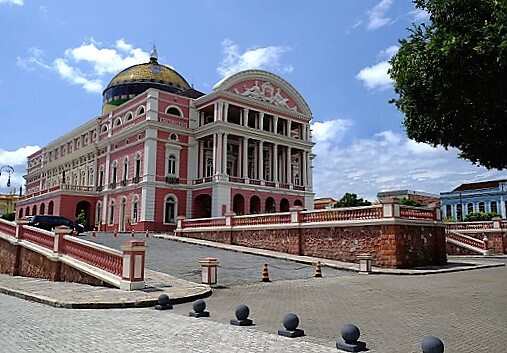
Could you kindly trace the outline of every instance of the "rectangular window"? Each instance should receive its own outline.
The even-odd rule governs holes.
[[[491,201],[490,204],[490,212],[494,213],[498,213],[497,202],[495,201]]]

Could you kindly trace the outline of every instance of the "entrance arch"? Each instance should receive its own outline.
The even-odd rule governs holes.
[[[199,195],[194,199],[193,208],[193,218],[210,218],[211,216],[211,210],[212,198],[211,196],[206,194],[201,194],[203,195]]]
[[[303,206],[303,204],[301,200],[298,199],[294,201],[294,206]]]
[[[77,203],[75,211],[75,217],[76,217],[82,212],[84,212],[84,216],[85,221],[83,225],[85,228],[85,230],[88,230],[88,228],[91,223],[90,214],[90,209],[91,207],[89,202],[85,201],[81,201]],[[51,206],[51,202],[50,204],[50,208]]]
[[[285,198],[283,198],[280,203],[280,212],[288,212],[290,207],[289,201]]]
[[[265,213],[275,213],[276,211],[276,206],[275,201],[272,197],[268,197],[266,200],[265,205]]]
[[[257,196],[252,196],[250,200],[250,214],[259,214],[261,211],[261,205],[260,198]]]
[[[238,215],[244,215],[245,213],[245,200],[242,194],[236,194],[233,199],[233,212],[237,214]]]

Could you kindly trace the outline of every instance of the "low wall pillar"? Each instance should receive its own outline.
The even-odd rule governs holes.
[[[176,231],[181,231],[183,228],[183,221],[187,218],[184,216],[178,216],[177,219],[177,224]]]
[[[400,218],[400,207],[399,200],[396,198],[386,198],[382,200],[383,219],[384,218]]]
[[[18,220],[16,223],[16,231],[15,235],[16,239],[23,239],[24,225],[27,225],[29,222],[26,220],[22,219],[23,220]]]
[[[304,208],[301,206],[294,206],[289,209],[291,214],[291,223],[301,223],[302,221],[302,212]]]
[[[145,256],[147,247],[145,245],[144,241],[131,240],[124,243],[121,247],[123,254],[122,279],[121,278],[120,289],[125,290],[135,290],[144,288]]]
[[[54,244],[53,251],[54,253],[59,254],[63,253],[63,250],[64,236],[70,233],[70,228],[67,226],[60,226],[55,228],[54,232],[55,232]]]

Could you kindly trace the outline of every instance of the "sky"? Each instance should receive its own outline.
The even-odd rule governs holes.
[[[459,158],[457,150],[431,147],[408,139],[403,127],[404,116],[388,101],[396,96],[387,73],[390,58],[396,53],[400,39],[407,37],[412,24],[428,20],[428,14],[416,9],[410,0],[259,0],[255,1],[219,0],[164,1],[104,0],[71,1],[61,0],[0,0],[0,166],[12,165],[11,189],[24,185],[27,156],[61,136],[101,114],[101,93],[114,75],[126,67],[148,61],[152,45],[156,45],[160,63],[172,67],[198,90],[209,93],[214,85],[224,77],[245,69],[263,69],[279,75],[295,87],[305,99],[314,114],[311,124],[315,157],[313,164],[315,197],[332,197],[339,200],[348,191],[371,201],[377,200],[377,192],[407,189],[436,194],[454,189],[461,183],[506,178],[507,172],[479,167]],[[8,174],[4,169],[0,177],[0,193],[10,192],[6,186]]]

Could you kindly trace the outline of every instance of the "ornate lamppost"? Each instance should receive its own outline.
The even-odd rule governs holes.
[[[7,172],[8,174],[7,188],[11,186],[11,181],[10,177],[13,172],[14,172],[14,168],[13,167],[8,165],[3,165],[5,166],[0,167],[0,177],[2,174],[2,172]]]

